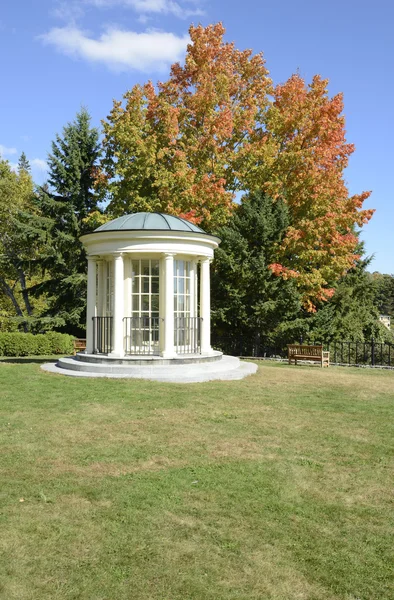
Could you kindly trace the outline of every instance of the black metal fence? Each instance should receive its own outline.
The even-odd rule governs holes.
[[[113,348],[113,317],[93,317],[93,352],[106,354],[111,352]]]
[[[125,355],[159,355],[159,332],[161,319],[158,317],[141,316],[143,317],[126,317],[123,319],[124,327]]]
[[[197,317],[186,317],[176,317],[174,321],[174,338],[175,352],[178,354],[197,354],[201,353],[200,339],[201,323],[202,319]]]
[[[287,358],[287,344],[301,343],[302,344],[321,345],[330,352],[330,363],[344,365],[387,367],[394,367],[394,344],[377,341],[373,338],[364,342],[338,340],[329,342],[319,339],[309,338],[291,339],[271,344],[257,338],[253,339],[241,335],[238,339],[233,336],[229,337],[216,335],[212,337],[214,346],[226,353],[238,356],[250,356],[248,357],[283,359]]]

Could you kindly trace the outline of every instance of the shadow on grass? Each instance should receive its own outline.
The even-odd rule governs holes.
[[[59,356],[49,356],[15,357],[4,357],[0,358],[0,363],[19,364],[41,364],[45,363],[50,362],[56,363],[63,355]]]

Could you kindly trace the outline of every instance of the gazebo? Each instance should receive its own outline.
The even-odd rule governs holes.
[[[184,219],[160,213],[134,213],[113,220],[80,238],[86,250],[88,260],[86,349],[75,356],[60,358],[56,364],[50,363],[42,365],[43,370],[64,375],[94,377],[121,377],[140,378],[181,383],[207,381],[217,379],[240,379],[256,371],[257,366],[223,354],[210,348],[210,263],[221,240]]]
[[[184,219],[160,213],[135,213],[118,218],[103,225],[90,234],[80,237],[88,256],[86,354],[98,354],[121,358],[128,356],[155,356],[173,360],[180,356],[213,356],[210,340],[210,262],[220,240]]]

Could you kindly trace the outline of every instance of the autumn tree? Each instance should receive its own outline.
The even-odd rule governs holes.
[[[368,222],[373,214],[373,210],[362,210],[363,201],[371,194],[367,192],[350,197],[344,179],[344,172],[350,156],[354,151],[354,146],[346,142],[344,124],[342,94],[329,98],[327,89],[328,81],[316,76],[308,87],[299,75],[294,75],[286,83],[275,88],[273,104],[267,113],[267,134],[276,145],[273,161],[261,168],[264,187],[273,198],[283,198],[289,208],[291,222],[282,243],[277,246],[277,261],[272,266],[273,272],[284,277],[296,278],[304,293],[305,303],[312,311],[316,301],[329,299],[334,291],[333,284],[353,266],[358,257],[355,251],[358,244],[357,228]]]
[[[296,74],[286,82],[273,88],[261,54],[253,55],[250,50],[240,51],[223,39],[225,29],[219,24],[205,27],[191,27],[185,63],[173,65],[169,79],[156,87],[150,82],[143,86],[138,85],[124,95],[124,102],[116,101],[104,127],[104,156],[97,182],[110,193],[109,213],[114,216],[138,210],[161,211],[186,216],[211,231],[224,224],[232,213],[236,191],[247,191],[253,194],[262,191],[275,201],[281,200],[288,206],[289,224],[281,243],[275,243],[271,271],[283,279],[294,279],[303,295],[304,307],[313,312],[317,303],[332,296],[336,283],[356,262],[357,230],[371,218],[373,211],[361,208],[369,192],[350,197],[344,179],[344,172],[354,148],[345,138],[342,95],[329,98],[326,81],[317,75],[309,86]]]
[[[224,28],[220,23],[206,28],[191,26],[185,65],[173,64],[168,81],[154,87],[152,83],[137,85],[124,95],[124,103],[116,101],[104,127],[104,142],[105,156],[102,162],[101,182],[107,186],[112,197],[108,210],[115,216],[139,210],[158,211],[185,215],[211,230],[226,222],[232,210],[235,191],[242,189],[242,173],[248,169],[251,159],[246,141],[263,125],[271,84],[261,53],[253,56],[251,50],[239,51],[232,44],[223,42]],[[257,152],[264,154],[262,145]]]

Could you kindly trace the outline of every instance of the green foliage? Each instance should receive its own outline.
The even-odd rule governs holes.
[[[351,270],[337,283],[335,293],[331,300],[320,307],[317,312],[308,322],[310,334],[317,338],[321,338],[327,341],[341,340],[360,341],[367,341],[373,337],[378,341],[394,342],[393,335],[379,321],[379,308],[377,300],[377,289],[376,280],[366,271],[371,259],[360,259],[355,267]]]
[[[48,307],[42,316],[52,319],[52,326],[63,327],[66,331],[80,335],[85,325],[86,293],[86,278],[87,264],[85,251],[78,238],[90,229],[89,215],[99,213],[99,197],[94,190],[95,164],[100,152],[98,129],[90,127],[90,117],[88,112],[83,108],[76,116],[75,121],[64,127],[62,136],[57,136],[52,145],[52,153],[49,157],[49,185],[40,189],[36,200],[39,219],[40,235],[46,239],[40,259],[43,272],[45,276],[42,282],[34,288],[35,296],[46,296]]]
[[[75,120],[64,127],[62,136],[56,134],[56,139],[52,144],[52,153],[48,156],[49,174],[48,183],[58,196],[55,200],[72,205],[73,211],[82,233],[86,233],[83,226],[82,221],[93,211],[97,210],[98,197],[94,190],[96,171],[95,164],[101,153],[99,141],[99,134],[97,128],[91,128],[90,123],[91,118],[89,112],[83,107],[77,114]]]
[[[375,271],[372,276],[376,285],[376,301],[378,309],[380,314],[388,315],[394,318],[394,276],[387,274],[381,274]]]
[[[20,173],[23,171],[30,173],[31,169],[30,163],[29,162],[24,152],[22,152],[18,161],[18,173]]]
[[[69,354],[73,352],[73,336],[56,332],[48,332],[44,334],[34,335],[30,333],[12,332],[0,333],[0,355],[8,357],[47,355]]]
[[[33,196],[33,183],[29,170],[28,161],[23,153],[18,164],[18,173],[12,172],[9,162],[0,160],[0,292],[1,296],[0,305],[4,317],[11,319],[15,317],[20,318],[24,328],[27,332],[29,326],[27,321],[32,320],[37,311],[33,304],[30,292],[31,285],[37,282],[38,271],[37,260],[40,253],[39,238],[34,239],[31,235],[34,221]]]
[[[288,223],[287,205],[279,201],[274,202],[267,196],[261,193],[246,196],[227,225],[217,232],[222,241],[216,253],[212,275],[213,343],[227,352],[251,354],[265,346],[286,344],[303,338],[322,339],[328,342],[336,340],[362,341],[369,340],[373,337],[378,341],[394,342],[393,334],[379,322],[379,301],[382,308],[382,298],[389,298],[391,279],[373,276],[366,271],[371,259],[359,259],[356,265],[338,282],[332,282],[336,292],[329,301],[319,303],[314,315],[302,309],[300,296],[293,279],[285,280],[274,276],[268,268],[277,244],[281,242]],[[363,248],[360,243],[357,253],[363,254]]]
[[[227,225],[216,232],[222,241],[216,253],[213,265],[211,281],[214,337],[224,337],[235,349],[238,341],[250,347],[263,341],[268,342],[279,335],[286,334],[287,338],[297,334],[300,324],[295,318],[301,314],[301,301],[294,280],[286,280],[276,277],[268,267],[271,263],[275,244],[280,242],[288,223],[287,205],[280,201],[274,202],[267,196],[262,193],[245,196]]]

